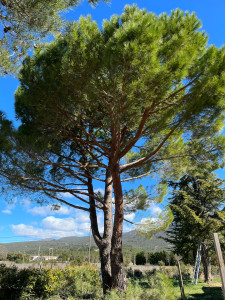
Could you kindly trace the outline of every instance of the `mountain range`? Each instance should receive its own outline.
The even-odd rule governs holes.
[[[89,243],[89,236],[78,237],[74,236],[69,236],[71,237],[66,237],[58,239],[47,239],[36,241],[17,242],[0,244],[5,246],[8,250],[8,252],[22,252],[26,251],[26,253],[35,254],[39,251],[39,246],[41,250],[46,250],[50,248],[63,250],[70,249],[79,250],[76,248],[81,248],[88,247]],[[162,238],[166,236],[166,231],[164,231],[154,234],[151,239],[147,239],[146,237],[137,235],[137,233],[135,230],[123,234],[123,246],[133,248],[139,250],[145,250],[150,252],[152,251],[169,250],[172,246],[162,239]],[[92,237],[91,242],[92,246],[95,246],[95,243]]]

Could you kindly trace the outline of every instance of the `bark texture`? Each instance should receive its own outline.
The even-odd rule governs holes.
[[[113,225],[112,201],[112,177],[110,171],[106,171],[106,179],[104,201],[105,208],[103,209],[104,213],[104,232],[102,238],[98,229],[97,215],[96,211],[95,202],[92,197],[89,198],[90,204],[90,217],[93,237],[99,249],[100,260],[101,264],[102,277],[103,289],[103,293],[106,294],[107,290],[110,290],[112,285],[111,262],[111,245]],[[93,196],[94,192],[92,182],[90,179],[89,190],[89,194]]]
[[[115,212],[113,232],[112,238],[111,255],[111,260],[112,282],[112,288],[116,288],[122,292],[126,290],[126,280],[124,266],[123,262],[122,243],[122,239],[123,221],[124,217],[123,208],[123,197],[119,171],[119,164],[116,169],[113,173],[114,197],[115,195]]]
[[[202,245],[201,253],[202,257],[203,270],[204,274],[204,281],[208,284],[211,279],[211,273],[210,260],[209,253],[208,249],[207,244],[206,242],[203,242]]]
[[[111,242],[112,238],[113,222],[112,201],[112,177],[111,172],[107,169],[106,176],[105,190],[104,201],[105,206],[104,213],[104,230],[102,242],[100,247],[99,248],[100,252],[101,266],[102,272],[103,290],[104,295],[108,289],[109,290],[110,290],[112,286],[111,260]]]
[[[118,289],[122,292],[126,290],[126,280],[123,262],[122,245],[122,235],[124,214],[123,213],[123,201],[122,188],[120,180],[120,175],[118,171],[119,166],[118,164],[116,172],[112,172],[108,169],[106,173],[104,203],[104,232],[102,237],[100,234],[98,228],[97,215],[94,197],[89,197],[90,207],[90,217],[93,237],[99,249],[101,265],[103,288],[104,294],[112,288]],[[115,206],[114,226],[113,223],[112,198],[112,186],[114,186]],[[89,183],[88,191],[90,195],[94,195],[92,181],[90,178]]]

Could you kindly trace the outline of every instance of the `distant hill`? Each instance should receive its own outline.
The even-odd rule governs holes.
[[[9,252],[20,252],[26,251],[26,252],[34,255],[38,253],[38,249],[44,250],[48,250],[49,248],[60,249],[69,249],[82,247],[87,247],[89,243],[89,236],[79,237],[72,236],[58,239],[47,239],[38,241],[20,242],[8,243],[0,244],[6,246]],[[160,238],[166,236],[166,232],[164,231],[155,234],[150,240],[142,236],[138,236],[135,230],[123,234],[123,246],[131,247],[142,250],[155,251],[164,250],[169,250],[172,246],[162,239]],[[91,245],[95,245],[93,238],[92,237]]]
[[[134,248],[139,249],[147,250],[152,252],[164,250],[168,250],[172,248],[171,244],[170,244],[161,238],[166,237],[167,233],[164,231],[158,232],[153,235],[151,239],[147,239],[146,237],[142,236],[138,236],[136,230],[125,233],[123,236],[123,245],[134,247]]]

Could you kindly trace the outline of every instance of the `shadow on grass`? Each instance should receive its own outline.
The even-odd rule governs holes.
[[[197,285],[192,284],[190,279],[186,280],[184,280],[184,290],[186,297],[187,300],[224,300],[220,283],[216,281],[213,282],[209,285],[205,284],[203,280],[199,280]],[[176,291],[176,296],[180,296],[179,280],[177,279],[178,280],[173,280],[173,285]],[[182,298],[178,298],[179,300]]]
[[[204,293],[202,294],[189,294],[188,298],[186,299],[195,299],[202,300],[204,299],[222,300],[224,299],[223,296],[221,287],[202,287],[202,289]]]

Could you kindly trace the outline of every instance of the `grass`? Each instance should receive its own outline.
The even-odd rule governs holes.
[[[191,284],[191,281],[189,280],[184,281],[184,290],[186,298],[188,299],[205,300],[203,299],[211,300],[209,299],[218,300],[222,300],[224,299],[222,294],[221,283],[220,279],[216,278],[209,284],[205,284],[203,280],[199,280],[197,285]],[[175,289],[175,295],[179,300],[180,298],[180,291],[179,282],[175,280],[173,282]]]

